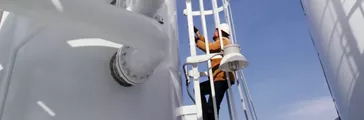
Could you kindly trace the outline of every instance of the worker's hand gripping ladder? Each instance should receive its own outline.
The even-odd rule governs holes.
[[[203,0],[199,0],[199,5],[200,11],[192,11],[192,5],[191,0],[186,0],[186,8],[183,13],[187,16],[190,45],[190,52],[191,56],[187,60],[187,62],[192,59],[194,59],[200,63],[204,61],[202,59],[208,58],[208,68],[211,68],[211,63],[210,59],[218,54],[210,54],[208,42],[207,37],[208,39],[207,30],[205,16],[208,15],[214,15],[215,26],[218,26],[220,24],[220,20],[219,13],[223,11],[225,16],[225,20],[229,26],[229,29],[233,32],[229,33],[233,44],[237,44],[231,11],[231,7],[229,6],[229,2],[225,0],[222,0],[222,6],[220,7],[217,6],[217,0],[212,0],[212,10],[205,10]],[[192,96],[188,90],[189,95],[195,103],[196,112],[196,116],[198,120],[202,120],[202,107],[199,82],[200,84],[199,78],[201,75],[205,75],[209,74],[210,79],[211,93],[214,109],[214,113],[215,119],[218,119],[216,102],[215,97],[215,91],[212,73],[212,69],[208,69],[208,72],[199,72],[198,69],[197,64],[192,64],[192,71],[186,72],[187,64],[183,65],[187,81],[187,91],[190,80],[189,82],[189,77],[193,77],[194,89],[194,94],[195,100]],[[238,70],[240,71],[235,72],[237,83],[239,93],[246,120],[252,119],[253,120],[257,120],[254,107],[250,95],[249,90],[246,83],[244,75],[242,70]],[[193,16],[200,16],[201,18],[203,37],[204,35],[206,46],[206,55],[201,55],[197,56],[194,32]],[[225,80],[228,82],[229,88],[227,95],[227,98],[229,114],[230,119],[238,120],[237,114],[234,102],[234,95],[232,92],[230,80]],[[249,108],[248,110],[250,114],[248,114],[244,101],[244,96],[247,102]],[[220,38],[221,49],[224,49],[222,38]],[[219,29],[219,35],[221,36],[221,32]],[[186,108],[184,112],[188,113]],[[240,84],[244,84],[241,86]]]

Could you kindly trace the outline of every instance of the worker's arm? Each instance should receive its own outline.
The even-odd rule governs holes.
[[[220,42],[213,41],[215,42],[209,42],[208,44],[210,52],[219,52],[221,51],[221,47]],[[206,48],[205,40],[203,36],[199,35],[202,36],[198,38],[201,38],[197,40],[196,44],[198,48],[205,52],[207,51]]]
[[[212,42],[210,42],[208,43],[209,47],[210,53],[214,53],[222,51],[221,50],[221,45],[219,40]],[[206,46],[205,41],[200,39],[201,40],[197,40],[196,44],[198,48],[205,52],[206,52]],[[229,40],[230,39],[224,38],[222,38],[223,42],[224,47],[225,46],[231,44]]]

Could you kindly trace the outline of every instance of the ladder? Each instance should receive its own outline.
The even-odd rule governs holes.
[[[214,20],[215,26],[220,25],[220,13],[223,12],[226,23],[229,25],[230,33],[230,39],[233,45],[237,43],[235,36],[235,28],[234,28],[230,5],[228,0],[221,0],[222,6],[218,7],[217,0],[211,0],[212,6],[212,10],[205,10],[204,5],[204,0],[199,0],[199,11],[192,11],[192,4],[191,0],[186,0],[186,8],[183,12],[187,17],[190,48],[190,58],[199,59],[197,55],[194,33],[194,22],[193,18],[197,16],[201,17],[202,30],[206,45],[206,55],[211,55],[209,50],[207,29],[206,22],[206,15],[214,15]],[[199,71],[197,64],[193,64],[191,71],[185,71],[185,75],[187,80],[186,83],[187,87],[186,87],[190,97],[195,104],[196,105],[183,106],[180,108],[182,117],[186,120],[202,120],[202,105],[200,91],[200,84],[199,78],[205,76],[210,78],[211,95],[214,107],[214,115],[216,120],[218,120],[217,109],[215,95],[215,91],[212,73],[211,66],[211,60],[206,61],[208,65],[207,71]],[[235,72],[235,77],[240,97],[240,102],[244,111],[245,120],[257,120],[257,118],[254,107],[243,71],[244,70],[240,70]],[[237,112],[235,107],[234,96],[232,86],[228,77],[227,80],[229,87],[228,91],[226,93],[226,98],[229,112],[229,116],[230,120],[239,120]],[[190,76],[193,80],[194,95],[191,94],[188,86],[190,81],[189,80]],[[224,46],[220,37],[221,50]],[[221,36],[221,32],[219,29],[219,35]],[[245,104],[247,104],[249,109],[247,109]],[[188,68],[184,66],[184,70]]]

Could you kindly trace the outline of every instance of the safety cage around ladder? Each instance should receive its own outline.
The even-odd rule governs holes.
[[[184,117],[188,119],[193,119],[202,120],[203,115],[201,98],[200,91],[199,78],[205,76],[209,77],[210,83],[211,93],[213,105],[213,114],[215,119],[218,119],[218,113],[215,96],[215,90],[211,67],[211,59],[216,56],[223,55],[222,59],[220,63],[219,69],[223,70],[227,75],[229,71],[230,72],[234,72],[234,78],[236,78],[238,90],[240,96],[240,100],[246,120],[257,120],[254,106],[250,96],[250,93],[245,79],[244,74],[242,69],[247,67],[248,63],[244,56],[240,55],[240,48],[237,42],[235,34],[235,30],[232,17],[231,8],[229,1],[225,0],[221,0],[221,5],[219,8],[218,5],[217,0],[211,0],[212,10],[205,10],[204,5],[204,0],[199,0],[199,11],[192,11],[192,0],[186,0],[186,8],[183,12],[186,17],[187,15],[188,28],[190,47],[190,56],[186,60],[186,62],[183,66],[184,73],[186,80],[187,91],[189,96],[195,104],[190,106],[184,106],[182,109]],[[213,15],[214,19],[215,26],[220,26],[220,13],[224,13],[224,19],[227,25],[227,28],[216,27],[218,31],[219,36],[223,36],[221,30],[225,29],[229,30],[230,36],[230,40],[232,41],[232,45],[224,46],[223,42],[222,37],[219,37],[220,45],[222,52],[216,53],[210,53],[206,22],[206,16]],[[202,30],[206,50],[206,54],[201,55],[197,55],[195,37],[194,17],[199,17],[201,18]],[[226,94],[230,120],[239,120],[237,111],[235,107],[234,96],[230,79],[228,75],[227,76],[228,90]],[[207,62],[207,71],[199,71],[197,64]],[[189,88],[190,82],[192,77],[194,93],[193,96]],[[188,71],[188,65],[192,66],[191,70]],[[189,111],[195,111],[194,115]],[[245,104],[249,105],[247,109]]]

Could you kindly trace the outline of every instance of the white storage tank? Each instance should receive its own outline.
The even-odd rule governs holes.
[[[309,25],[310,31],[323,64],[333,96],[341,118],[343,120],[363,120],[364,116],[363,112],[364,110],[364,33],[364,3],[360,0],[302,0],[303,5]]]

